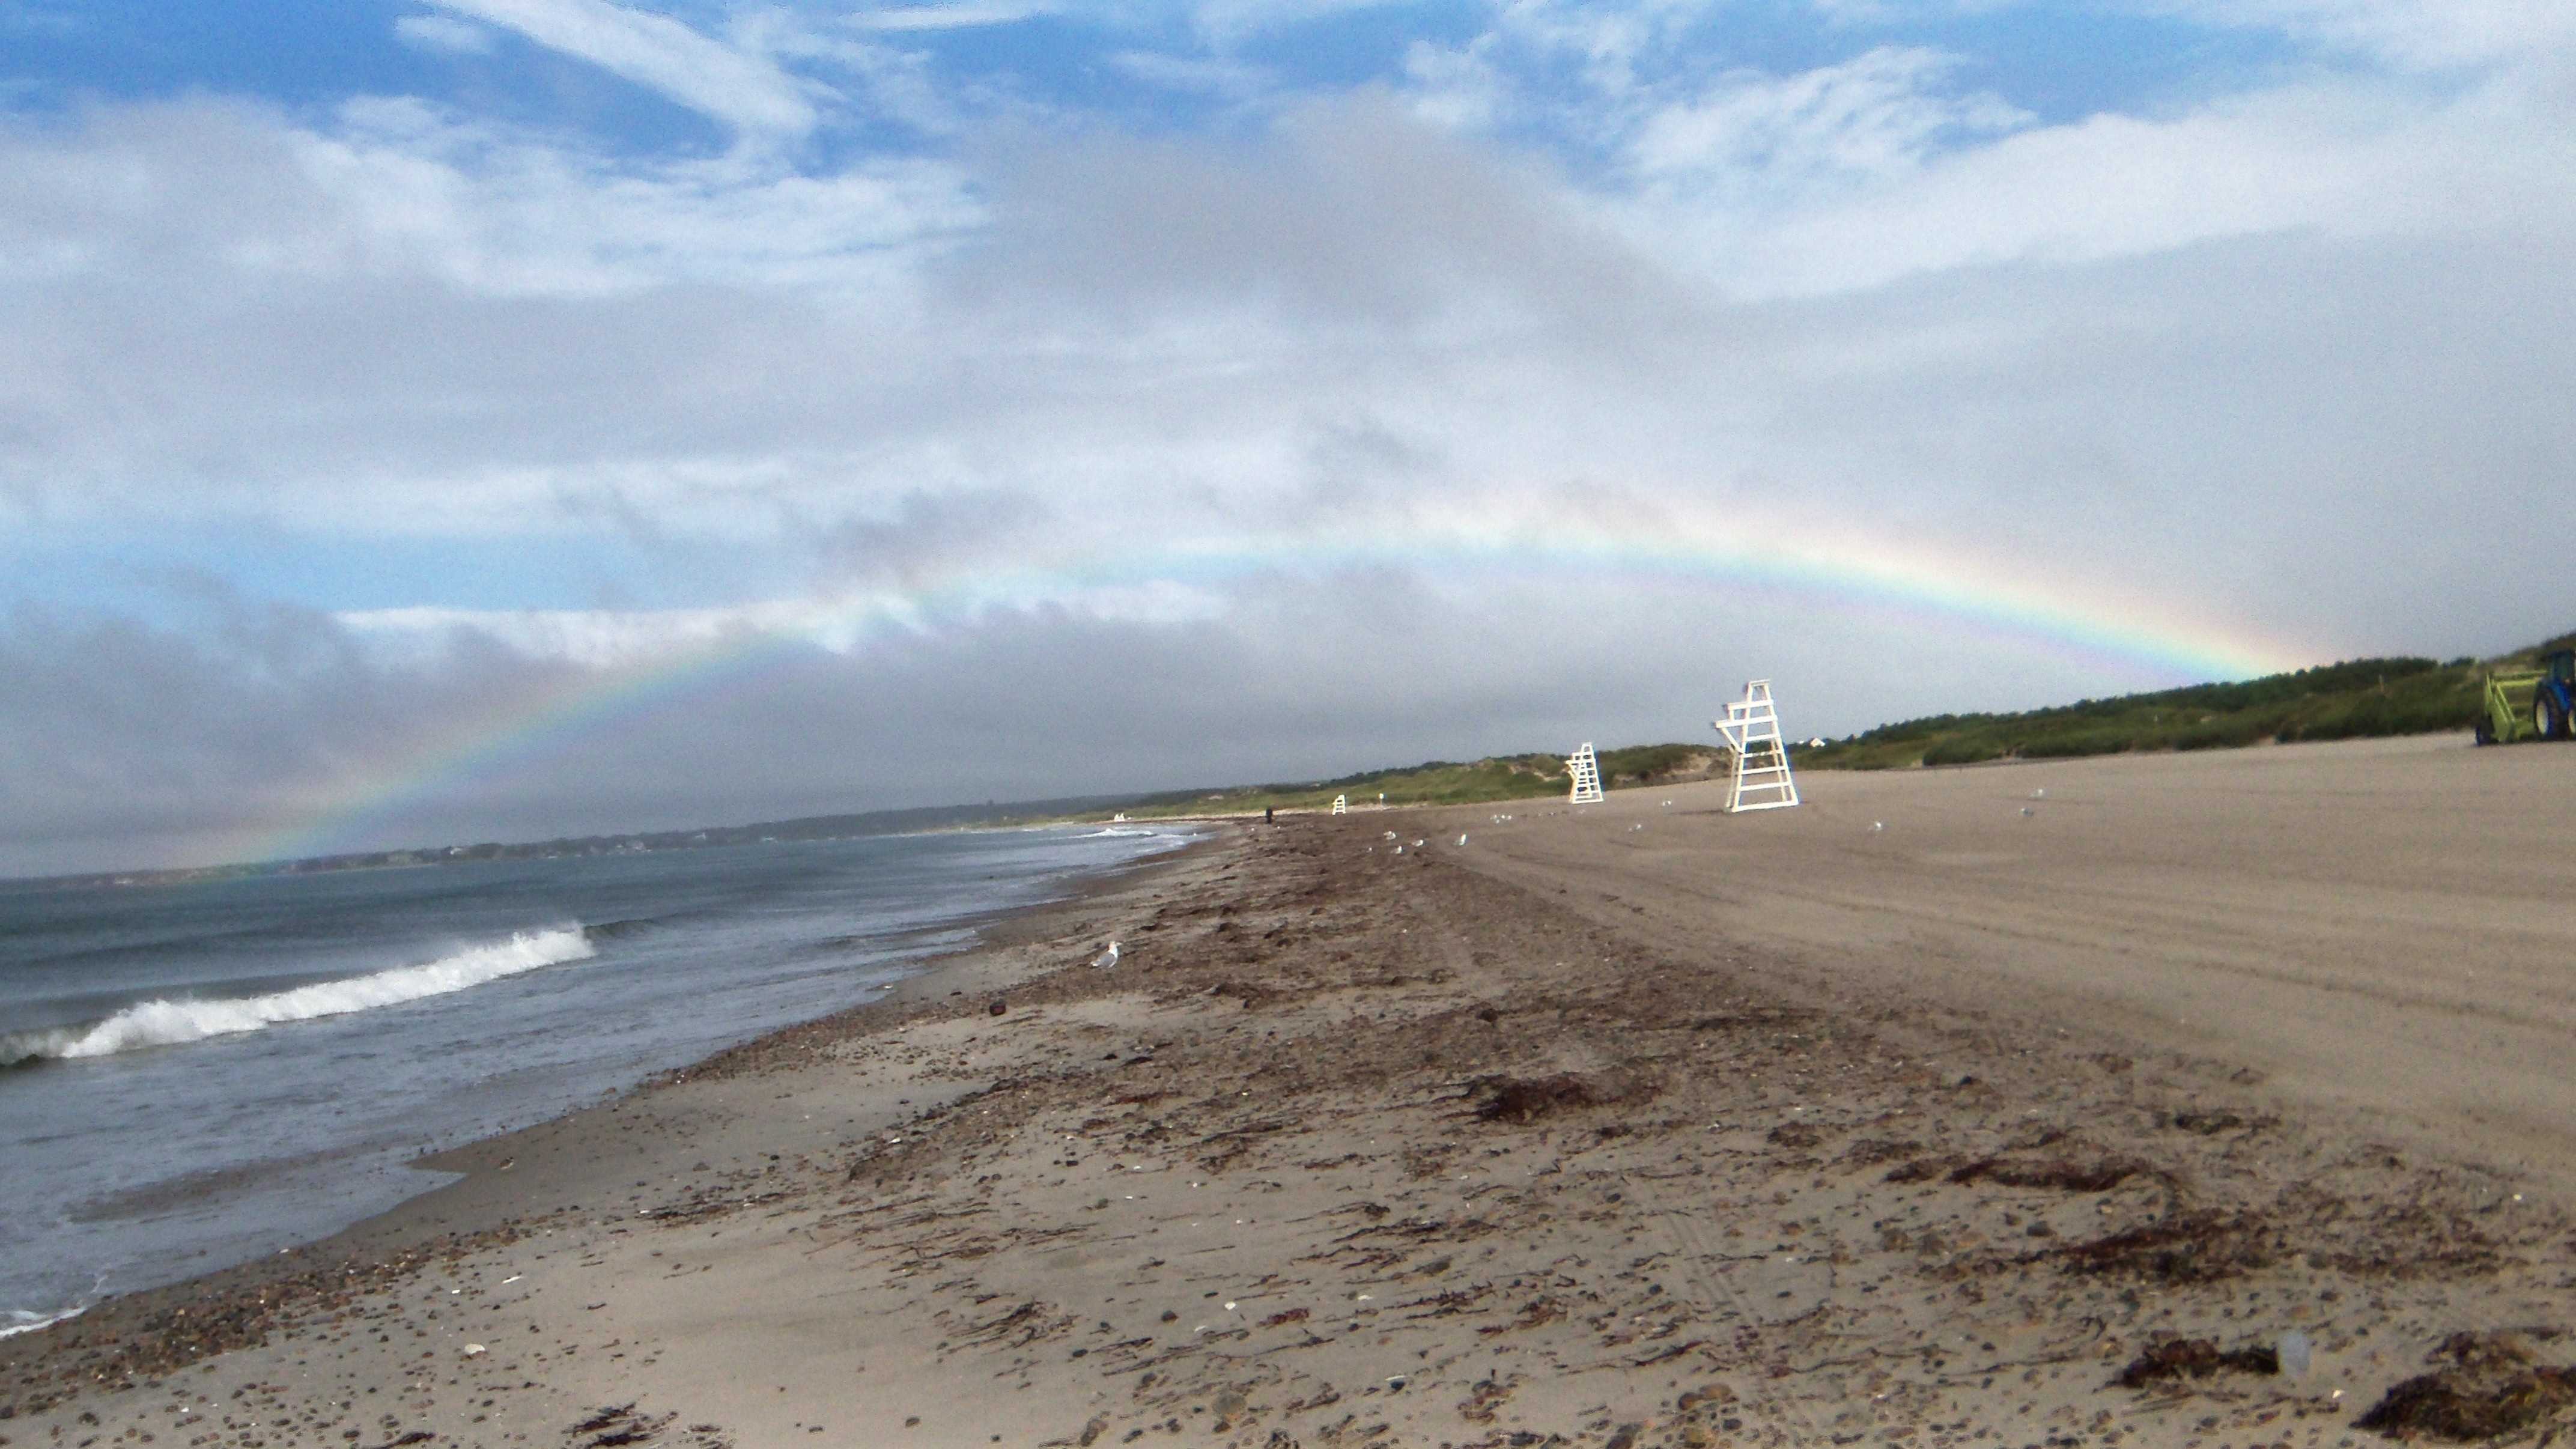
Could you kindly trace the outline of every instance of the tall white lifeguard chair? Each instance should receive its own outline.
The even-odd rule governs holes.
[[[1725,717],[1713,723],[1733,751],[1734,765],[1726,809],[1729,813],[1796,806],[1799,802],[1768,679],[1756,679],[1747,683],[1744,699],[1727,704]]]
[[[1568,771],[1571,782],[1569,800],[1574,805],[1602,803],[1604,797],[1594,743],[1585,742],[1567,759]]]
[[[1347,795],[1336,795],[1330,807],[1330,814],[1337,816],[1348,814]]]

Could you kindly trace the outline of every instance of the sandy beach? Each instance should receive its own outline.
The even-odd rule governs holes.
[[[2576,751],[2415,740],[1804,779],[1801,809],[1726,816],[1717,784],[1625,791],[1577,812],[1556,801],[1227,825],[1186,855],[1004,928],[867,1007],[768,1037],[603,1105],[436,1160],[462,1179],[330,1241],[0,1341],[0,1444],[411,1445],[1355,1445],[2364,1444],[2380,1432],[2543,1441],[2575,1414],[2575,1075],[2564,1070],[2576,1006],[2563,922],[2576,871],[2560,822]]]

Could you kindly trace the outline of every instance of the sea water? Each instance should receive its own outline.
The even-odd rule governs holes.
[[[543,1119],[773,1028],[868,1001],[931,954],[971,943],[975,921],[1066,894],[1084,876],[1185,844],[1182,833],[1131,828],[972,832],[251,878],[193,884],[72,889],[0,882],[0,1335],[34,1329],[107,1294],[173,1281],[317,1238],[448,1179],[406,1166],[416,1156]]]

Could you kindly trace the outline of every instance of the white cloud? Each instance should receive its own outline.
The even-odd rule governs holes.
[[[1664,53],[1694,12],[1523,7],[1462,47],[1417,47],[1398,90],[1294,97],[1217,137],[1032,127],[998,139],[897,42],[749,17],[711,47],[867,89],[911,77],[971,140],[950,156],[871,156],[807,173],[787,146],[638,160],[408,99],[365,99],[323,116],[211,103],[101,107],[0,137],[0,520],[18,548],[141,526],[178,541],[241,535],[468,562],[394,607],[329,616],[270,673],[352,653],[365,667],[257,698],[221,651],[1,626],[0,657],[37,682],[0,707],[0,744],[82,761],[45,816],[68,831],[166,758],[165,816],[221,810],[207,779],[289,794],[422,720],[752,636],[808,641],[793,708],[715,700],[630,758],[562,763],[604,799],[642,779],[677,823],[751,814],[819,787],[777,743],[825,719],[841,759],[903,749],[959,796],[1117,784],[1099,758],[1235,776],[1700,727],[1707,678],[1778,674],[1827,733],[1902,711],[2015,704],[2171,681],[2136,660],[2078,658],[1942,591],[2055,601],[2116,633],[2259,637],[2277,657],[2498,648],[2564,628],[2563,604],[2491,590],[2492,540],[2576,529],[2565,398],[2576,391],[2576,126],[2542,59],[2436,76],[2338,58],[2187,109],[2039,124],[1938,54],[1891,47],[1781,76],[1697,69]],[[492,600],[564,538],[661,559],[723,554],[738,574],[675,574],[648,609],[568,574]],[[76,685],[114,686],[92,660],[123,659],[183,706],[122,748],[91,747]],[[1125,710],[1078,740],[1026,701],[1080,696]],[[180,710],[248,725],[198,770]],[[1902,654],[1922,668],[1854,682],[1839,660]],[[1566,537],[1597,542],[1606,579],[1546,549]],[[724,793],[699,777],[707,737],[727,743]],[[976,771],[1064,752],[1017,785]]]
[[[1686,196],[1636,219],[1647,232],[1696,234],[1696,263],[1743,295],[1869,287],[1910,275],[2028,258],[2062,263],[2165,252],[2220,238],[2311,229],[2346,236],[2471,234],[2570,215],[2576,131],[2507,82],[2432,101],[2352,82],[2314,82],[2213,104],[2167,120],[2101,115],[2065,125],[2020,130],[1988,145],[1963,148],[1881,176],[1882,184],[1845,194],[1791,199],[1750,213],[1712,209],[1693,217]],[[1757,191],[1767,177],[1738,175],[1736,196]]]
[[[332,617],[386,663],[415,665],[442,655],[463,635],[481,636],[527,656],[601,670],[648,666],[754,639],[795,640],[836,655],[855,653],[887,627],[918,631],[934,623],[919,597],[899,592],[867,592],[757,600],[717,607],[655,610],[481,609],[429,606],[340,611]],[[1034,579],[946,602],[952,620],[970,620],[983,610],[1043,611],[1100,622],[1168,626],[1217,619],[1229,612],[1227,599],[1208,588],[1166,578],[1127,584],[1084,584]]]
[[[2213,25],[2278,30],[2304,42],[2329,44],[2402,66],[2436,68],[2551,59],[2562,65],[2576,36],[2576,8],[2546,0],[2139,0],[2144,8]]]
[[[1125,74],[1162,89],[1213,96],[1221,99],[1244,100],[1255,97],[1277,85],[1278,77],[1268,69],[1234,60],[1183,56],[1144,51],[1124,51],[1109,57],[1109,63]]]
[[[1655,83],[1653,75],[1691,54],[1683,37],[1718,8],[1711,0],[1625,0],[1621,3],[1599,3],[1595,0],[1519,0],[1503,9],[1489,34],[1500,43],[1496,51],[1542,57],[1542,71],[1562,59],[1573,59],[1595,105],[1609,108],[1602,120],[1615,128],[1630,119],[1632,108]],[[1582,135],[1582,108],[1560,111],[1560,121]]]
[[[472,290],[519,294],[576,294],[691,281],[848,286],[882,282],[907,247],[940,245],[976,224],[980,214],[956,165],[922,158],[863,161],[837,173],[809,175],[749,155],[617,163],[549,139],[481,126],[414,101],[368,101],[345,106],[335,130],[284,132],[315,206],[336,214],[338,227],[361,233]]]
[[[481,54],[490,52],[494,41],[493,33],[485,27],[441,15],[406,15],[396,18],[395,29],[398,38],[421,48],[455,54]]]
[[[1980,15],[2011,8],[2028,0],[1807,0],[1811,9],[1831,23],[1850,26],[1873,26],[1941,20],[1961,16]]]
[[[1356,12],[1388,8],[1402,4],[1404,0],[1193,0],[1188,9],[1192,29],[1213,51],[1228,52],[1254,38]]]
[[[441,7],[522,34],[537,43],[582,60],[658,92],[753,138],[793,138],[809,132],[817,122],[817,110],[801,85],[767,58],[710,38],[673,19],[598,0],[430,0]]]
[[[849,22],[863,29],[890,32],[929,32],[1008,25],[1056,11],[1051,4],[1019,3],[964,3],[933,5],[895,5],[857,11],[848,16]]]
[[[1505,114],[1508,106],[1506,81],[1488,57],[1494,39],[1489,35],[1461,47],[1445,47],[1418,40],[1408,47],[1404,60],[1405,92],[1408,108],[1422,120],[1456,132],[1490,131]]]
[[[1956,58],[1920,48],[1881,47],[1846,62],[1784,77],[1728,75],[1708,91],[1653,110],[1637,125],[1626,152],[1631,171],[1652,191],[1714,183],[1721,199],[1740,191],[1793,192],[1816,184],[1889,179],[1914,171],[1940,150],[2025,126],[2034,118],[1990,93],[1946,94],[1942,84],[1956,67]]]

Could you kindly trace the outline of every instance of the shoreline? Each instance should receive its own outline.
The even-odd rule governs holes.
[[[1708,786],[1496,823],[1480,806],[1238,827],[929,974],[901,1002],[783,1030],[616,1101],[475,1147],[474,1174],[331,1261],[288,1262],[194,1300],[106,1305],[40,1354],[0,1340],[0,1438],[73,1443],[185,1426],[224,1444],[872,1444],[1582,1445],[1621,1449],[1805,1443],[2343,1445],[2410,1383],[2520,1396],[2536,1433],[2576,1411],[2557,1390],[2575,1226],[2532,1171],[2512,1172],[2374,1134],[2219,1052],[2175,1050],[2060,1011],[2052,997],[1961,994],[1949,948],[1890,895],[1859,938],[1801,904],[1844,872],[1984,903],[1942,859],[1991,849],[1962,832],[2063,828],[2052,857],[2127,838],[2086,822],[2090,781],[2164,779],[2079,766],[2049,777],[2048,822],[1964,796],[1942,824],[1834,786],[1799,813],[1726,818]],[[1878,811],[1940,855],[1881,856],[1856,811]],[[1737,866],[1779,851],[1805,875],[1782,895]],[[1088,964],[1107,935],[1127,944],[1115,968]]]
[[[1000,907],[919,933],[970,931],[972,942],[921,956],[911,971],[860,1001],[803,1021],[784,1024],[541,1120],[422,1153],[403,1162],[403,1169],[451,1176],[450,1182],[429,1181],[400,1200],[325,1234],[267,1255],[64,1307],[27,1324],[0,1329],[0,1412],[16,1407],[7,1389],[12,1353],[25,1354],[55,1327],[87,1320],[102,1326],[122,1317],[163,1315],[187,1304],[249,1296],[258,1301],[269,1287],[314,1259],[342,1260],[404,1250],[426,1221],[454,1236],[491,1234],[519,1215],[499,1210],[490,1192],[465,1192],[475,1174],[514,1157],[507,1145],[524,1136],[582,1132],[574,1123],[763,1047],[766,1042],[821,1030],[856,1029],[873,1013],[929,998],[952,971],[989,985],[973,967],[999,947],[1042,939],[1059,919],[1079,914],[1094,900],[1145,887],[1159,874],[1177,869],[1218,842],[1225,830],[1216,824],[1197,839],[1166,852],[1073,876],[1065,895],[1030,905]],[[481,1215],[475,1225],[450,1227],[449,1215],[460,1211]]]

